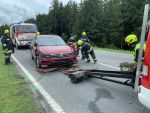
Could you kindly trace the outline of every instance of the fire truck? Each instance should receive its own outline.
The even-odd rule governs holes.
[[[19,24],[14,24],[10,26],[10,37],[12,38],[13,42],[17,49],[19,49],[19,47],[24,46],[31,46],[29,45],[33,42],[32,41],[36,35],[37,30],[37,26],[35,24],[27,23],[21,23]]]
[[[150,109],[150,28],[147,29],[149,29],[146,45],[146,49],[144,57],[143,71],[141,75],[140,86],[139,85],[138,95],[139,101],[148,108]]]

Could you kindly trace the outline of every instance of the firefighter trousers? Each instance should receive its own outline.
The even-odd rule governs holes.
[[[86,57],[85,52],[81,49],[82,60],[84,60]]]
[[[12,50],[9,50],[4,52],[5,58],[5,64],[8,65],[6,64],[10,63],[10,59],[12,52]]]
[[[94,62],[97,61],[96,58],[95,54],[93,49],[88,53],[89,52],[85,52],[85,56],[88,62],[89,60],[90,62],[89,54],[90,54],[94,61]]]

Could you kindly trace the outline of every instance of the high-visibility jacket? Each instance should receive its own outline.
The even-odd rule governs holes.
[[[140,48],[140,43],[136,43],[136,44],[132,52],[132,53],[134,57],[134,63],[137,63],[138,59],[139,52]],[[144,53],[146,48],[146,44],[144,44],[143,49],[143,55],[142,62],[144,58]]]
[[[12,39],[8,36],[6,35],[2,36],[2,37],[1,41],[4,53],[10,53],[14,52],[14,47]]]

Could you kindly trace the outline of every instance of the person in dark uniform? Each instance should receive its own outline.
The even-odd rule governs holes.
[[[129,48],[130,47],[132,54],[134,57],[134,59],[133,64],[137,65],[138,58],[140,47],[140,42],[138,42],[137,37],[135,34],[132,34],[128,35],[125,39],[125,43],[128,44]],[[143,56],[142,61],[143,63],[145,48],[146,50],[146,45],[144,42],[143,51]]]
[[[84,32],[82,32],[80,40],[83,40],[81,41],[85,42],[89,43],[89,37],[88,39],[87,34],[84,30]],[[85,56],[86,58],[84,51],[81,50],[81,52],[82,58],[80,59],[85,60]]]
[[[94,63],[98,62],[97,61],[93,48],[88,42],[84,42],[81,40],[78,41],[78,46],[81,46],[81,51],[84,52],[85,56],[86,60],[87,58],[87,62],[88,64],[90,62],[89,53],[93,59]]]
[[[87,33],[86,32],[82,32],[81,36],[81,40],[84,42],[89,42],[89,38],[87,37]]]
[[[10,34],[8,29],[7,28],[4,32],[4,36],[3,34],[1,41],[4,55],[5,55],[5,64],[8,65],[6,64],[10,63],[10,58],[12,53],[14,53],[14,47],[12,39],[10,38]]]

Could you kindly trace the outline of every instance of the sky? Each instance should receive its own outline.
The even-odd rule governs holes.
[[[4,24],[8,24],[20,22],[32,17],[36,17],[34,16],[40,13],[48,13],[49,8],[52,2],[52,0],[0,0],[0,25]],[[65,4],[70,0],[59,0],[63,2],[63,4]],[[75,0],[74,1],[78,2],[81,0]]]

